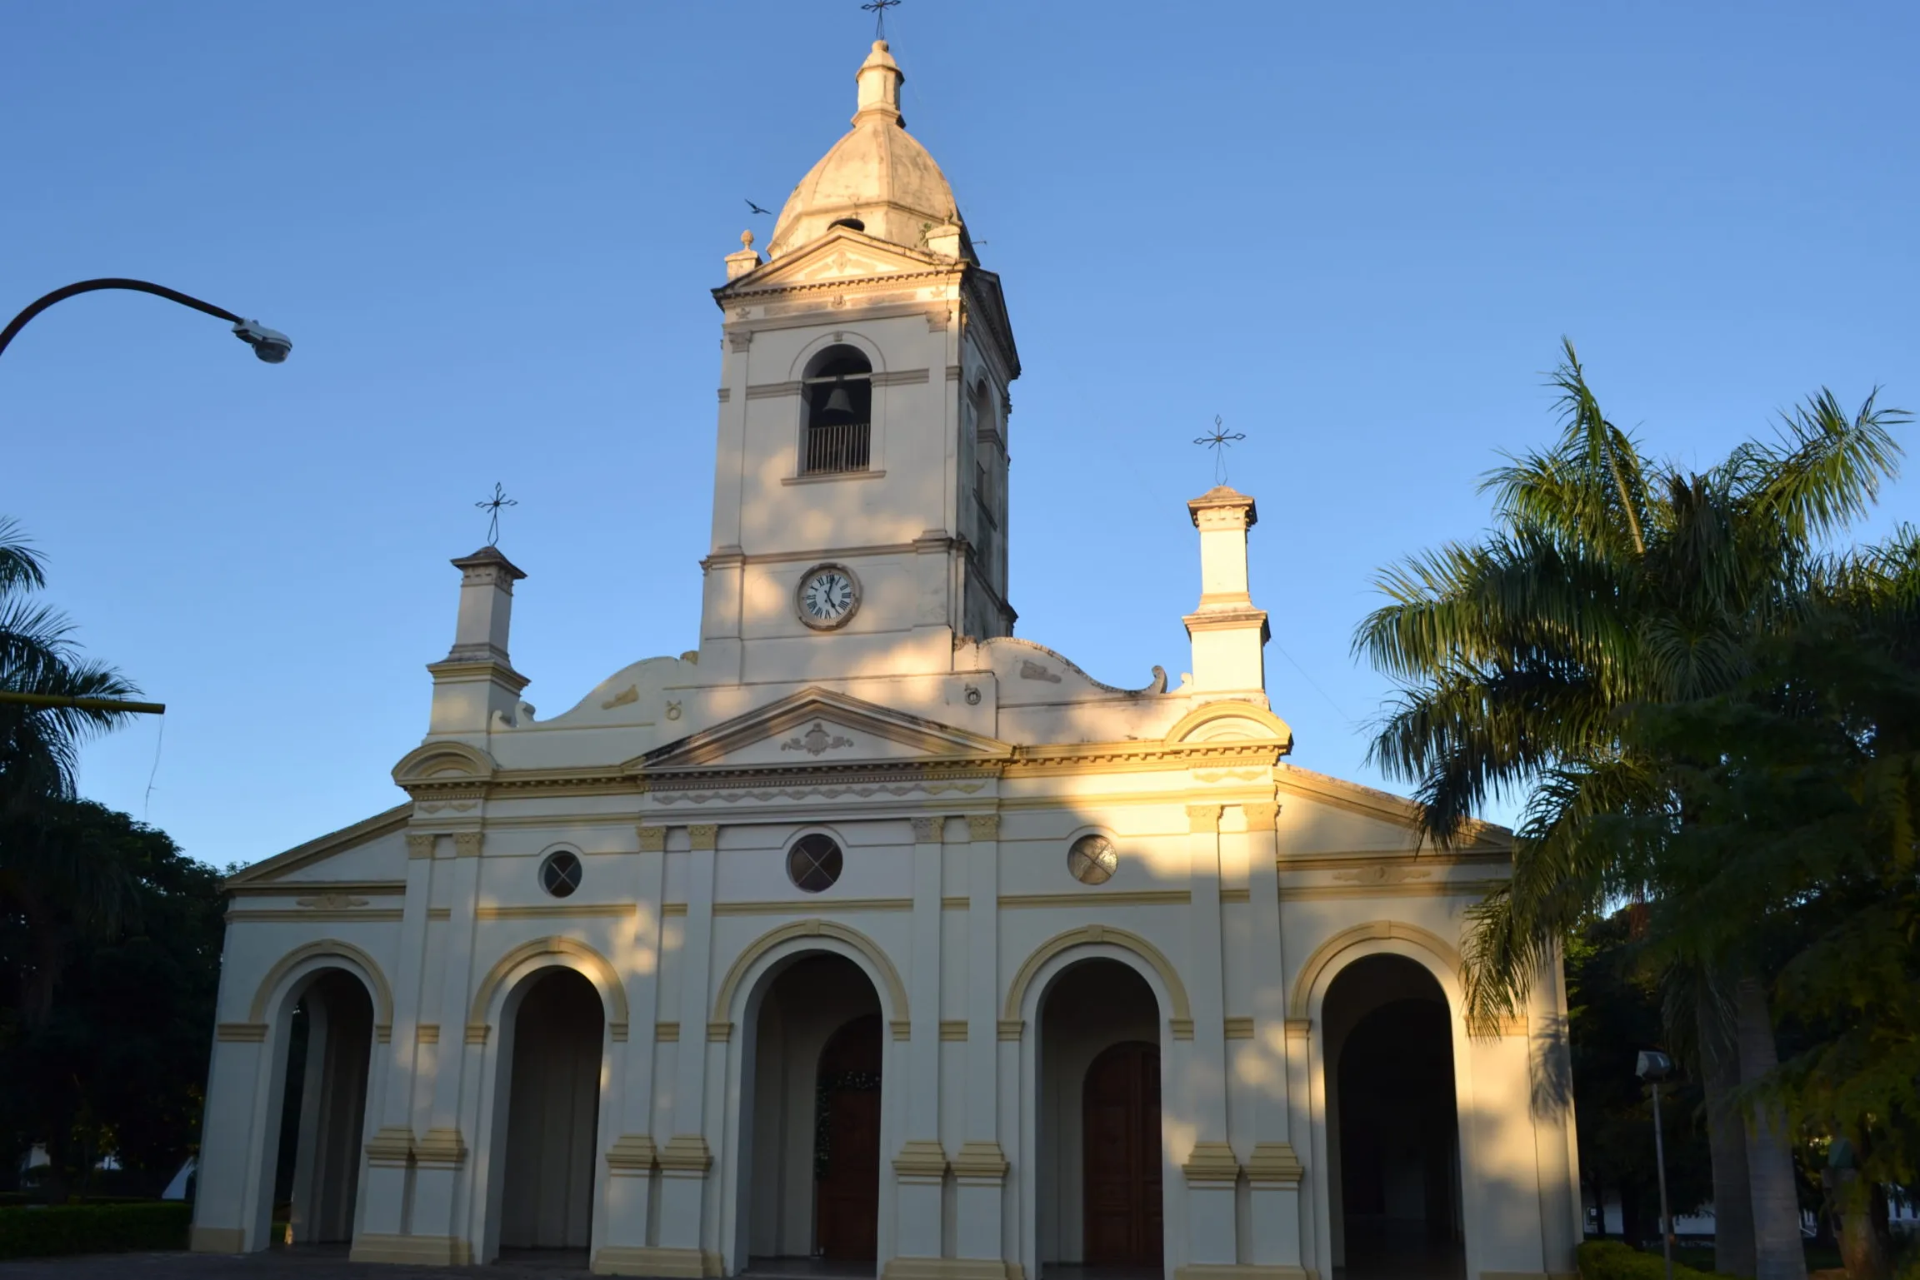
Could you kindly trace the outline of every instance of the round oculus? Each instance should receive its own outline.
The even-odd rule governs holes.
[[[1099,834],[1087,834],[1075,840],[1068,851],[1068,869],[1077,880],[1090,885],[1102,884],[1109,880],[1117,868],[1117,853],[1111,841]]]
[[[807,893],[819,893],[837,883],[843,868],[843,854],[837,842],[825,834],[815,833],[801,837],[790,849],[787,860],[789,877],[796,887]]]
[[[579,886],[583,876],[583,868],[579,857],[571,851],[561,850],[549,855],[542,863],[539,870],[539,880],[542,888],[549,894],[557,898],[569,897]]]
[[[858,583],[850,570],[838,565],[821,565],[804,574],[796,594],[797,613],[802,622],[815,629],[828,630],[843,626],[859,608],[860,594]]]

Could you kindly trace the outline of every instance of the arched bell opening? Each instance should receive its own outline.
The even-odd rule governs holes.
[[[1370,955],[1352,962],[1333,979],[1324,1003],[1327,1051],[1326,1094],[1330,1205],[1336,1275],[1344,1280],[1454,1280],[1465,1275],[1460,1145],[1455,1086],[1452,1021],[1445,993],[1430,972],[1414,961],[1394,955]]]
[[[552,1257],[565,1250],[579,1254],[583,1267],[592,1236],[596,1141],[606,1018],[599,993],[590,980],[574,969],[554,966],[528,979],[513,1015],[505,1155],[499,1205],[499,1247],[503,1254],[532,1251]]]
[[[837,345],[827,348],[811,361],[803,381],[806,419],[802,430],[801,474],[825,474],[866,471],[870,467],[873,399],[872,365],[866,355],[853,346]]]
[[[272,1196],[274,1230],[268,1243],[275,1246],[344,1246],[352,1240],[356,1219],[370,1062],[374,1039],[374,1008],[367,989],[357,976],[337,968],[318,970],[296,996],[287,1012],[284,1083],[280,1099]]]
[[[867,974],[855,962],[835,954],[803,954],[766,978],[752,1018],[751,1072],[742,1078],[740,1113],[746,1124],[741,1180],[750,1270],[778,1270],[781,1260],[808,1258],[828,1263],[869,1264],[877,1259],[880,1231],[885,1025],[879,995]]]
[[[1154,991],[1134,969],[1114,959],[1086,959],[1062,972],[1044,993],[1040,1007],[1037,1194],[1040,1264],[1158,1271],[1164,1252],[1164,1160],[1162,1139],[1160,1030],[1163,1020]]]

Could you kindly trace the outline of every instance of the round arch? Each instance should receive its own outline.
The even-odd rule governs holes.
[[[1118,948],[1145,962],[1159,979],[1156,994],[1164,997],[1166,1004],[1163,1014],[1172,1024],[1176,1038],[1191,1038],[1193,1022],[1191,1006],[1186,988],[1168,957],[1150,942],[1136,934],[1109,926],[1089,925],[1062,933],[1044,943],[1031,954],[1013,978],[1004,1003],[1002,1018],[1009,1023],[1021,1020],[1028,990],[1050,961],[1064,952],[1079,947],[1104,945]]]
[[[836,922],[816,918],[794,922],[767,932],[744,949],[731,966],[719,987],[711,1017],[713,1025],[732,1023],[735,1003],[748,976],[773,958],[770,954],[798,940],[839,942],[856,954],[847,955],[866,970],[889,1005],[887,1017],[896,1024],[905,1024],[910,1018],[907,992],[895,966],[882,948],[866,935]],[[837,947],[822,948],[846,954]]]
[[[629,1008],[624,988],[613,965],[595,949],[575,939],[555,936],[533,940],[510,950],[491,968],[477,987],[468,1018],[469,1028],[486,1027],[495,997],[516,971],[532,962],[558,956],[557,962],[577,970],[593,984],[602,998],[609,1037],[616,1041],[624,1041],[628,1034]]]
[[[857,351],[867,359],[873,373],[877,375],[886,372],[884,356],[880,345],[861,332],[849,329],[820,335],[803,346],[796,354],[790,368],[789,378],[796,382],[808,375],[807,371],[822,353],[832,347],[847,347]]]
[[[1433,973],[1446,994],[1456,1016],[1461,1008],[1459,978],[1462,962],[1459,952],[1440,936],[1420,927],[1398,921],[1374,921],[1341,931],[1328,938],[1310,954],[1297,973],[1289,995],[1288,1018],[1308,1018],[1338,970],[1359,956],[1345,954],[1360,947],[1362,955],[1386,951],[1415,960]],[[1373,946],[1369,944],[1394,942],[1402,946]]]
[[[266,1022],[274,997],[292,977],[304,976],[304,968],[341,967],[356,974],[367,987],[373,1003],[376,1034],[383,1038],[390,1029],[393,1020],[394,1002],[390,986],[378,963],[363,949],[337,939],[324,939],[302,945],[289,952],[270,968],[257,988],[250,1007],[249,1020],[257,1025]]]

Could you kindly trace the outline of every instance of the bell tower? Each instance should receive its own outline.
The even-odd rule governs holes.
[[[884,41],[877,41],[857,73],[857,109],[848,131],[796,186],[779,215],[763,261],[748,232],[713,295],[724,316],[711,554],[706,557],[700,664],[704,678],[725,682],[779,681],[848,675],[925,674],[950,670],[955,640],[1011,635],[1016,614],[1007,599],[1008,388],[1020,368],[998,276],[981,267],[947,181],[926,149],[906,131],[898,102],[904,77]]]

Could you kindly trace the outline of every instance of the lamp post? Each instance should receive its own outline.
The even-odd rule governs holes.
[[[157,296],[232,323],[234,335],[249,345],[260,360],[274,365],[285,361],[292,348],[291,340],[284,334],[186,294],[149,282],[127,278],[101,278],[78,282],[53,291],[32,302],[0,331],[0,355],[30,320],[57,303],[80,294],[102,290],[127,290]],[[99,698],[71,697],[0,690],[0,702],[34,706],[113,711],[138,714],[164,714],[164,704]]]
[[[1672,1221],[1669,1210],[1664,1165],[1663,1127],[1661,1121],[1660,1082],[1673,1076],[1674,1065],[1669,1055],[1656,1051],[1640,1051],[1637,1058],[1636,1075],[1651,1086],[1653,1099],[1657,1176],[1659,1190],[1663,1252],[1666,1280],[1673,1280],[1672,1244]]]
[[[74,283],[46,294],[21,311],[0,333],[0,354],[4,352],[17,333],[38,314],[59,302],[79,294],[101,290],[125,290],[152,294],[230,322],[235,336],[252,346],[257,357],[266,363],[282,363],[291,351],[292,343],[286,335],[189,295],[149,282],[125,278],[101,278]]]

